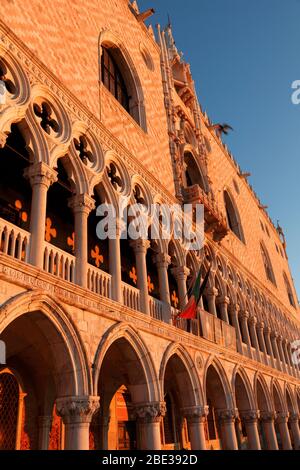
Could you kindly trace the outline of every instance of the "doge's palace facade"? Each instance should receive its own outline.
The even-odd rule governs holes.
[[[300,338],[299,306],[287,259],[285,238],[281,227],[275,227],[252,188],[197,100],[190,68],[176,48],[170,25],[166,29],[147,27],[136,2],[124,0],[53,1],[46,6],[39,0],[27,2],[2,0],[0,32],[0,80],[4,88],[0,109],[0,338],[6,348],[6,363],[0,366],[0,449],[300,449],[300,372],[291,343]],[[120,198],[126,198],[127,207],[140,202],[150,211],[151,205],[204,204],[205,244],[203,250],[189,251],[173,236],[168,240],[122,240]],[[174,320],[186,303],[187,291],[202,264],[203,277],[210,267],[209,281],[199,307],[198,320]],[[96,235],[97,208],[103,202],[115,207],[116,238],[101,241]]]

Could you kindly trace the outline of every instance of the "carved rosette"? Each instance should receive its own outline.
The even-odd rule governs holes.
[[[62,417],[64,424],[85,423],[90,423],[94,414],[98,409],[100,405],[100,401],[99,397],[87,396],[81,397],[69,397],[59,398],[56,400],[57,414]]]
[[[165,402],[155,402],[153,403],[146,403],[135,405],[133,412],[133,416],[139,421],[147,423],[160,422],[163,417],[165,416],[166,412],[166,406]]]
[[[238,410],[234,408],[235,409],[221,409],[217,410],[217,415],[220,422],[220,423],[225,424],[231,423],[235,421],[238,417],[239,416],[238,411]]]
[[[260,417],[260,411],[258,410],[247,410],[243,411],[240,411],[239,416],[247,423],[255,423]]]
[[[201,423],[205,423],[209,412],[209,407],[207,406],[195,406],[191,407],[187,407],[182,409],[182,415],[186,418],[189,423],[194,424]]]

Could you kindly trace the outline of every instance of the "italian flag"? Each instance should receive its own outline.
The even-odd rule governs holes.
[[[182,312],[177,315],[176,319],[182,318],[185,319],[195,319],[197,315],[197,307],[206,287],[209,277],[210,272],[210,268],[209,268],[201,286],[201,267],[192,290],[191,295],[189,299],[187,304]]]

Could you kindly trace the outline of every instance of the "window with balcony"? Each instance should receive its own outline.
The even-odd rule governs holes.
[[[206,187],[203,175],[202,174],[198,164],[197,163],[194,156],[191,152],[185,152],[184,156],[185,170],[185,183],[187,187],[190,187],[197,184],[205,191],[206,191]]]
[[[229,192],[225,190],[224,193],[224,200],[227,218],[228,224],[231,231],[244,243],[245,243],[245,239],[238,210],[235,203]]]

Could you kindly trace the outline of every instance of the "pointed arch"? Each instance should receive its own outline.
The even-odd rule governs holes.
[[[93,366],[93,391],[97,394],[101,368],[107,352],[118,340],[124,340],[134,352],[144,375],[146,388],[147,388],[147,401],[152,402],[159,401],[160,395],[157,375],[152,357],[147,347],[137,331],[131,326],[126,323],[120,323],[109,328],[103,336],[98,346],[95,356]]]
[[[245,239],[240,216],[237,206],[229,190],[230,189],[225,189],[223,195],[228,224],[232,232],[244,243],[245,243]]]
[[[99,36],[99,80],[101,83],[103,76],[103,50],[104,48],[108,50],[120,73],[127,91],[129,100],[128,107],[129,113],[145,132],[147,132],[147,126],[144,95],[142,85],[137,70],[129,52],[120,38],[115,32],[108,30],[102,30]]]

